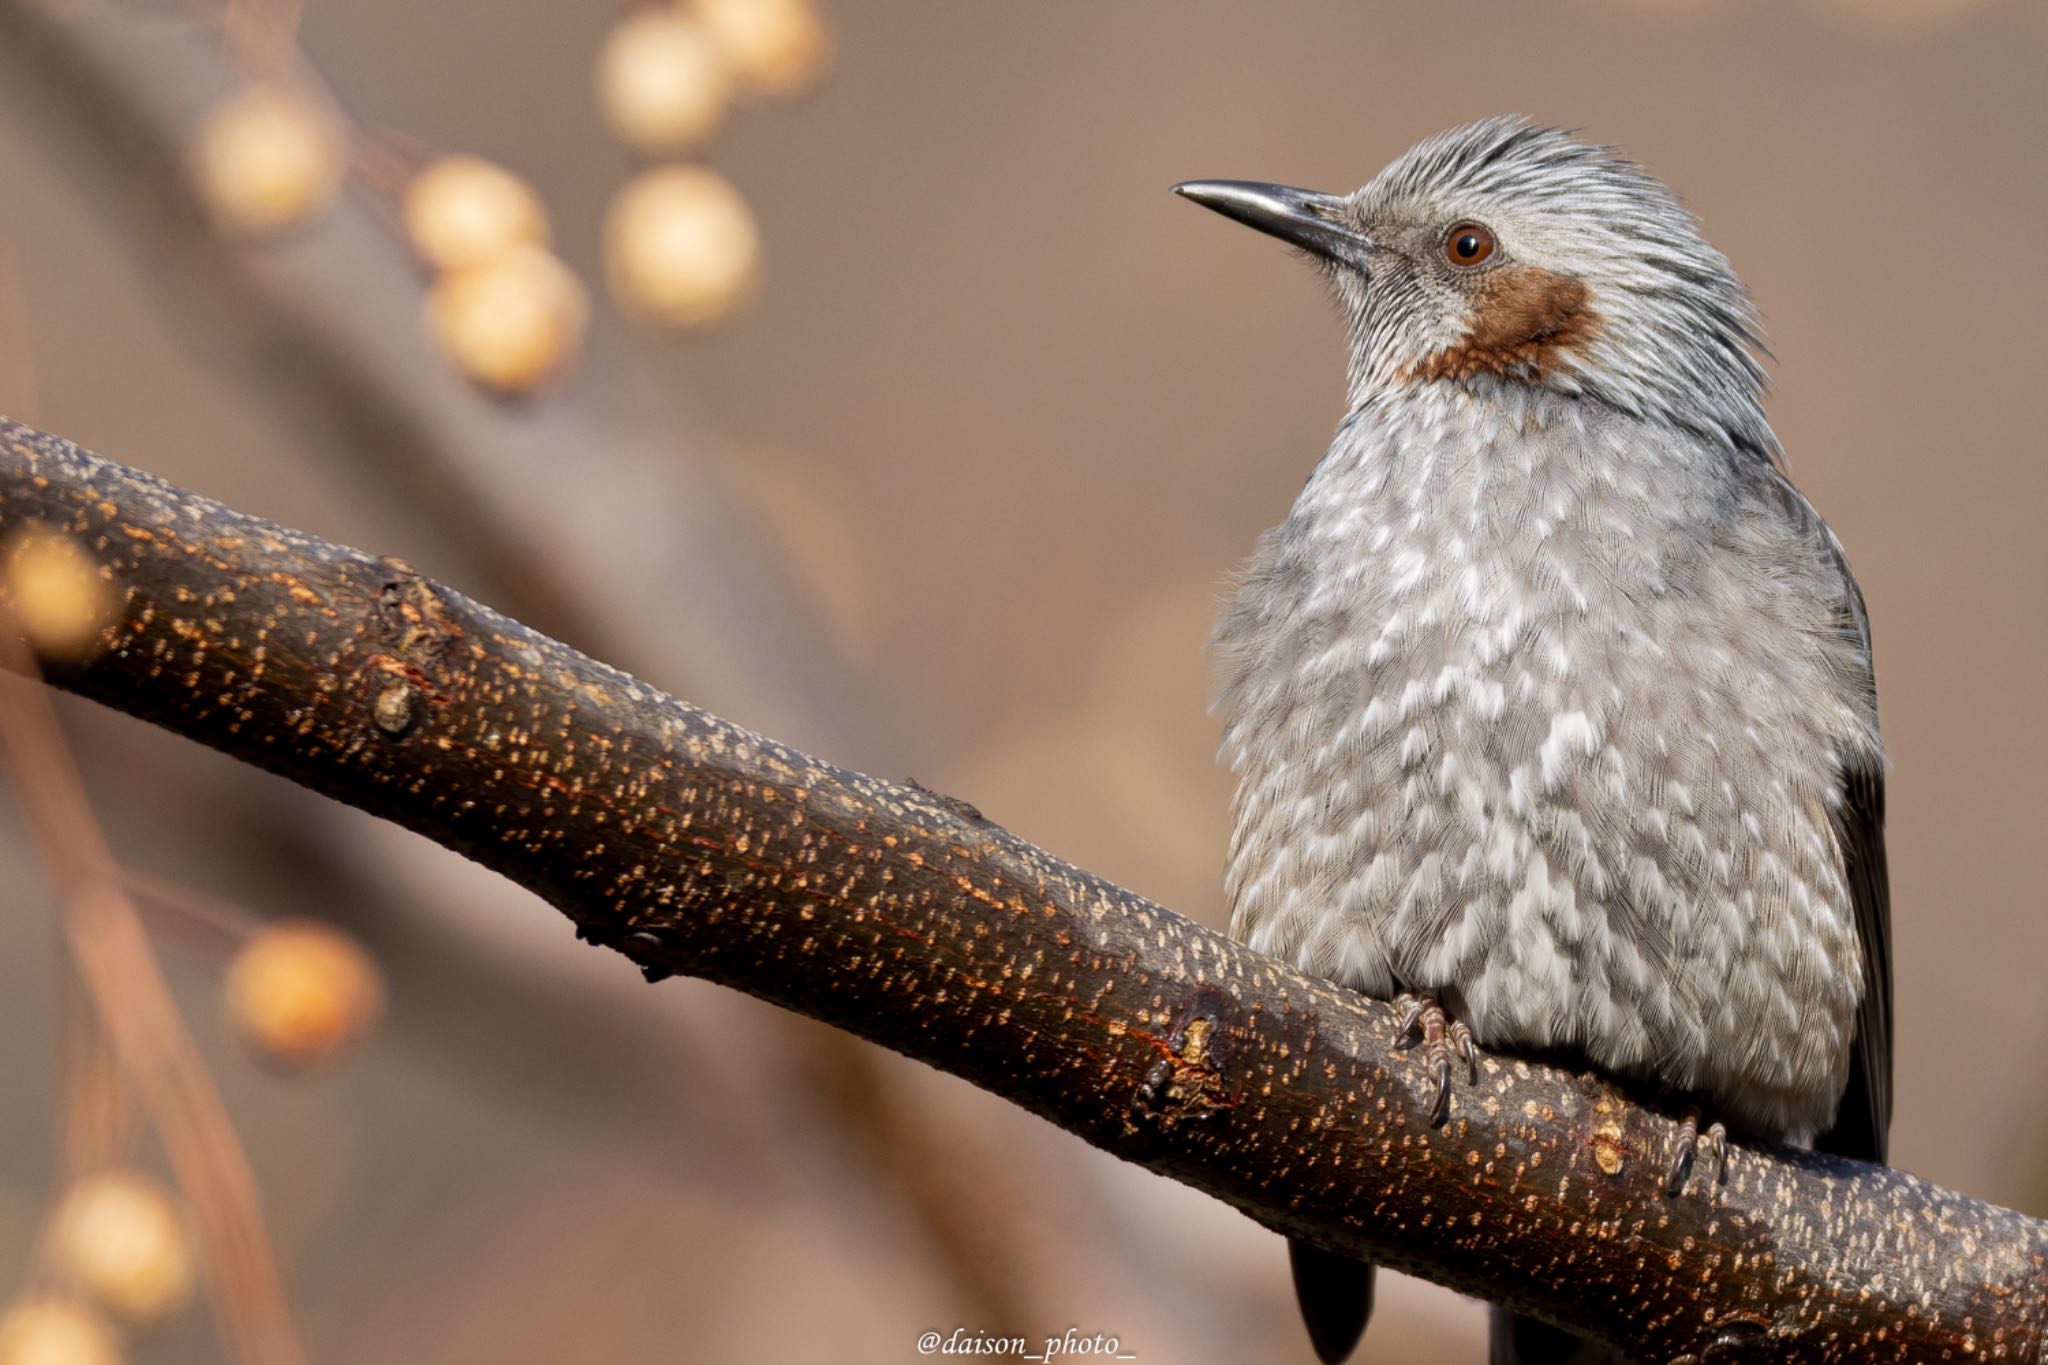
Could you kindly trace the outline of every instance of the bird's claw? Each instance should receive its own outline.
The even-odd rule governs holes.
[[[1674,1141],[1672,1154],[1665,1173],[1664,1189],[1667,1196],[1676,1196],[1682,1192],[1692,1172],[1698,1147],[1703,1141],[1709,1149],[1715,1165],[1709,1184],[1721,1184],[1726,1178],[1728,1158],[1728,1134],[1723,1124],[1714,1122],[1702,1133],[1699,1126],[1700,1112],[1695,1108],[1689,1108],[1681,1119]]]
[[[1470,1028],[1461,1021],[1453,1020],[1433,995],[1404,993],[1394,1003],[1403,1011],[1398,1032],[1404,1048],[1420,1045],[1435,1071],[1436,1089],[1431,1111],[1431,1127],[1441,1127],[1448,1121],[1453,1085],[1453,1063],[1462,1059],[1470,1085],[1479,1080],[1479,1053]]]

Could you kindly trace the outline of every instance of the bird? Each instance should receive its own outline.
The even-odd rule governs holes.
[[[1347,410],[1284,520],[1260,537],[1212,633],[1223,755],[1236,777],[1225,882],[1233,935],[1254,949],[1368,996],[1398,1001],[1402,1034],[1435,1071],[1438,1123],[1453,1104],[1454,1072],[1477,1079],[1476,1046],[1560,1057],[1687,1101],[1668,1187],[1680,1191],[1696,1150],[1736,1133],[1882,1163],[1891,1114],[1891,964],[1883,817],[1884,767],[1867,612],[1840,541],[1787,476],[1783,448],[1766,420],[1763,326],[1743,284],[1672,190],[1617,150],[1519,116],[1504,115],[1428,137],[1348,196],[1251,181],[1188,181],[1178,194],[1298,248],[1328,280],[1348,332]],[[1297,1240],[1289,1248],[1296,1293],[1317,1357],[1333,1365],[1353,1351],[1371,1310],[1372,1267]],[[1494,1365],[1621,1361],[1607,1348],[1496,1308],[1488,1336]]]

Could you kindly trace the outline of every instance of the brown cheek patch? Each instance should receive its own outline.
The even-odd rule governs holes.
[[[1541,377],[1556,366],[1563,352],[1591,340],[1600,331],[1600,319],[1590,306],[1590,293],[1578,279],[1532,266],[1512,266],[1486,274],[1473,293],[1472,326],[1464,340],[1427,357],[1404,372],[1403,379],[1416,382],[1442,379],[1467,380],[1486,373],[1506,377]]]

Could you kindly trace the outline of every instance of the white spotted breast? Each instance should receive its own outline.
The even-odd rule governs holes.
[[[1227,881],[1234,933],[1255,948],[1372,995],[1438,990],[1485,1046],[1571,1050],[1616,1073],[1650,1077],[1715,1101],[1730,1119],[1764,1135],[1803,1141],[1830,1119],[1846,1076],[1863,971],[1835,825],[1843,765],[1879,748],[1867,655],[1839,630],[1842,576],[1824,525],[1766,465],[1713,443],[1538,390],[1428,385],[1360,405],[1282,523],[1264,536],[1215,635],[1225,754],[1237,777]]]

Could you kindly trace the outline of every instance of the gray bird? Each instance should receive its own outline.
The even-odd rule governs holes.
[[[1889,911],[1882,838],[1883,758],[1864,606],[1837,539],[1785,475],[1764,411],[1759,320],[1732,269],[1665,186],[1616,153],[1518,118],[1496,118],[1425,140],[1349,197],[1241,181],[1181,184],[1179,194],[1302,248],[1329,279],[1350,327],[1349,410],[1288,516],[1262,538],[1216,631],[1224,752],[1237,777],[1227,879],[1234,936],[1363,994],[1407,1000],[1405,1027],[1437,1070],[1439,1122],[1471,1046],[1556,1053],[1684,1094],[1742,1133],[1883,1161],[1890,1113]],[[1294,1279],[1315,1348],[1325,1362],[1348,1356],[1370,1311],[1371,1267],[1295,1242]],[[1615,1357],[1544,1325],[1495,1313],[1494,1361],[1593,1361]],[[1671,1176],[1682,1186],[1694,1151],[1690,1119]]]

